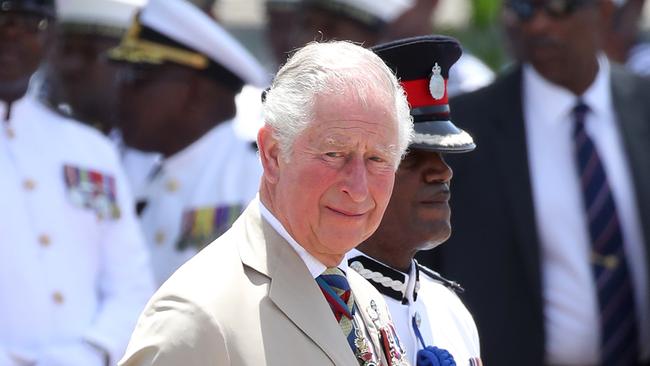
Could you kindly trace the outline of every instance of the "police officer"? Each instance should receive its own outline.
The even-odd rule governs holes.
[[[476,148],[472,138],[449,120],[448,94],[446,86],[450,68],[461,55],[460,45],[452,38],[441,36],[424,36],[405,39],[377,46],[373,49],[396,73],[407,95],[414,121],[415,136],[407,154],[398,169],[390,202],[378,230],[349,255],[349,265],[371,282],[385,297],[404,349],[413,364],[425,365],[438,364],[424,362],[430,357],[439,357],[447,363],[452,356],[457,365],[480,365],[479,339],[473,318],[455,293],[461,287],[418,263],[413,258],[418,251],[430,249],[445,241],[450,234],[449,186],[453,172],[445,162],[443,154],[468,152]]]
[[[1,0],[0,5],[0,148],[0,233],[0,365],[104,365],[115,362],[124,350],[136,318],[153,289],[147,253],[132,207],[132,202],[117,155],[109,141],[96,131],[56,114],[38,101],[33,90],[28,91],[30,78],[39,66],[51,42],[55,24],[55,7],[52,0]]]
[[[162,153],[164,160],[145,189],[145,199],[140,203],[142,226],[151,251],[156,280],[159,284],[165,281],[177,268],[205,245],[225,231],[257,192],[261,173],[261,166],[254,147],[236,134],[232,121],[236,112],[235,97],[245,83],[263,87],[268,82],[266,73],[250,54],[205,13],[186,0],[152,0],[144,7],[118,47],[109,52],[109,57],[122,64],[120,125],[125,143],[132,148]]]

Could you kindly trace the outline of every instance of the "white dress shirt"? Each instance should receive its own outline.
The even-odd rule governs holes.
[[[259,202],[260,211],[262,216],[274,229],[279,235],[289,243],[303,261],[304,262],[313,278],[316,278],[322,274],[327,268],[325,265],[304,249],[287,231],[276,217],[266,208],[257,195],[254,200]],[[348,269],[347,254],[342,260],[337,267],[346,273]]]
[[[105,349],[114,363],[122,355],[137,317],[153,290],[147,251],[133,211],[133,204],[117,154],[108,140],[95,130],[59,116],[37,101],[34,96],[28,95],[12,104],[9,119],[5,120],[7,105],[0,101],[0,242],[0,365],[13,365],[20,361],[42,365],[103,365],[104,359],[93,355],[90,343]],[[79,179],[78,184],[65,183],[64,166],[102,179],[100,184],[90,176]]]
[[[584,210],[572,135],[574,126],[572,111],[578,100],[571,92],[547,81],[527,64],[523,72],[524,114],[533,199],[541,247],[543,293],[546,339],[546,362],[550,364],[579,365],[593,365],[599,362],[600,340],[599,312],[596,287],[590,261],[591,243]],[[595,80],[581,98],[590,107],[585,128],[599,152],[615,202],[625,242],[625,249],[635,291],[637,311],[640,318],[640,332],[643,358],[650,357],[650,327],[647,274],[644,261],[645,252],[632,181],[620,132],[618,128],[611,94],[609,64],[604,56],[599,56],[600,69]]]
[[[267,221],[280,236],[287,241],[296,252],[305,264],[313,278],[315,279],[323,273],[327,268],[327,266],[305,250],[288,232],[277,218],[265,206],[257,195],[252,203],[258,202],[262,218]],[[347,274],[349,269],[348,266],[347,253],[337,266],[337,267]],[[356,319],[357,324],[365,324],[363,317],[357,310],[352,317]],[[367,327],[363,327],[362,331],[364,335],[365,339],[371,339]],[[326,301],[324,296],[323,299]]]
[[[144,191],[147,203],[140,217],[145,237],[150,249],[156,283],[160,285],[182,264],[222,233],[228,229],[258,191],[262,169],[255,147],[250,143],[240,138],[235,132],[231,120],[220,124],[183,150],[164,160],[160,169]]]
[[[365,277],[370,277],[369,281],[383,294],[401,342],[412,365],[416,365],[417,352],[423,348],[416,335],[412,322],[415,319],[426,346],[434,346],[447,350],[454,358],[457,365],[470,366],[470,359],[480,359],[480,349],[478,332],[472,316],[462,302],[454,292],[418,269],[417,265],[414,260],[409,274],[391,268],[356,249],[354,249],[347,254],[353,264],[356,257],[363,256],[388,269],[384,272],[376,272],[369,276],[367,270],[356,270]],[[398,300],[382,291],[386,286],[387,280],[382,284],[376,281],[378,275],[382,275],[401,283],[398,287],[405,301]],[[402,277],[397,279],[390,276],[396,270]],[[354,263],[353,267],[358,268],[360,263]],[[392,282],[394,288],[397,283]]]

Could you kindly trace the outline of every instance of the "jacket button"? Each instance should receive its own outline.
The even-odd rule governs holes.
[[[178,181],[174,179],[171,179],[166,182],[165,186],[168,192],[175,192],[180,188],[180,184]]]
[[[154,239],[157,245],[161,246],[162,245],[163,245],[166,239],[166,236],[164,231],[160,230],[155,233],[155,237]]]
[[[55,304],[60,305],[64,303],[64,298],[62,294],[58,291],[55,291],[52,295],[52,299]]]
[[[38,237],[38,241],[40,245],[44,247],[48,247],[51,243],[51,240],[49,236],[45,234],[43,234]]]
[[[23,181],[23,187],[26,191],[30,191],[34,190],[36,186],[36,182],[33,180],[28,178]]]

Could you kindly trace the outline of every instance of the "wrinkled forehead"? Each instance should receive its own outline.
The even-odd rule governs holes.
[[[384,103],[377,101],[370,101],[366,103],[362,103],[351,98],[324,99],[316,108],[313,118],[305,132],[308,133],[308,143],[324,148],[333,148],[345,150],[365,149],[378,150],[387,152],[397,151],[398,139],[398,126],[394,111]]]
[[[356,89],[353,91],[345,91],[316,95],[311,122],[320,125],[324,123],[347,123],[348,126],[369,129],[392,129],[397,127],[397,120],[394,100],[387,95],[384,91],[378,90],[369,89],[365,90]]]

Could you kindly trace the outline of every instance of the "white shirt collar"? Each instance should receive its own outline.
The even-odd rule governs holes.
[[[582,99],[589,107],[593,113],[600,115],[611,109],[611,106],[603,105],[603,101],[611,101],[610,74],[609,76],[610,65],[605,55],[601,54],[598,57],[599,69],[595,79],[582,96],[576,96],[570,91],[549,81],[537,72],[532,65],[526,63],[523,67],[523,79],[525,108],[535,115],[545,116],[541,119],[546,123],[553,124],[560,123],[571,117],[572,110],[576,104],[578,99]],[[540,100],[545,102],[538,103]]]
[[[327,267],[312,255],[291,236],[276,217],[269,211],[261,201],[258,194],[253,200],[258,202],[261,214],[261,215],[274,229],[282,237],[289,243],[306,265],[313,278],[317,277],[325,271]],[[347,273],[348,270],[347,253],[337,267]]]

